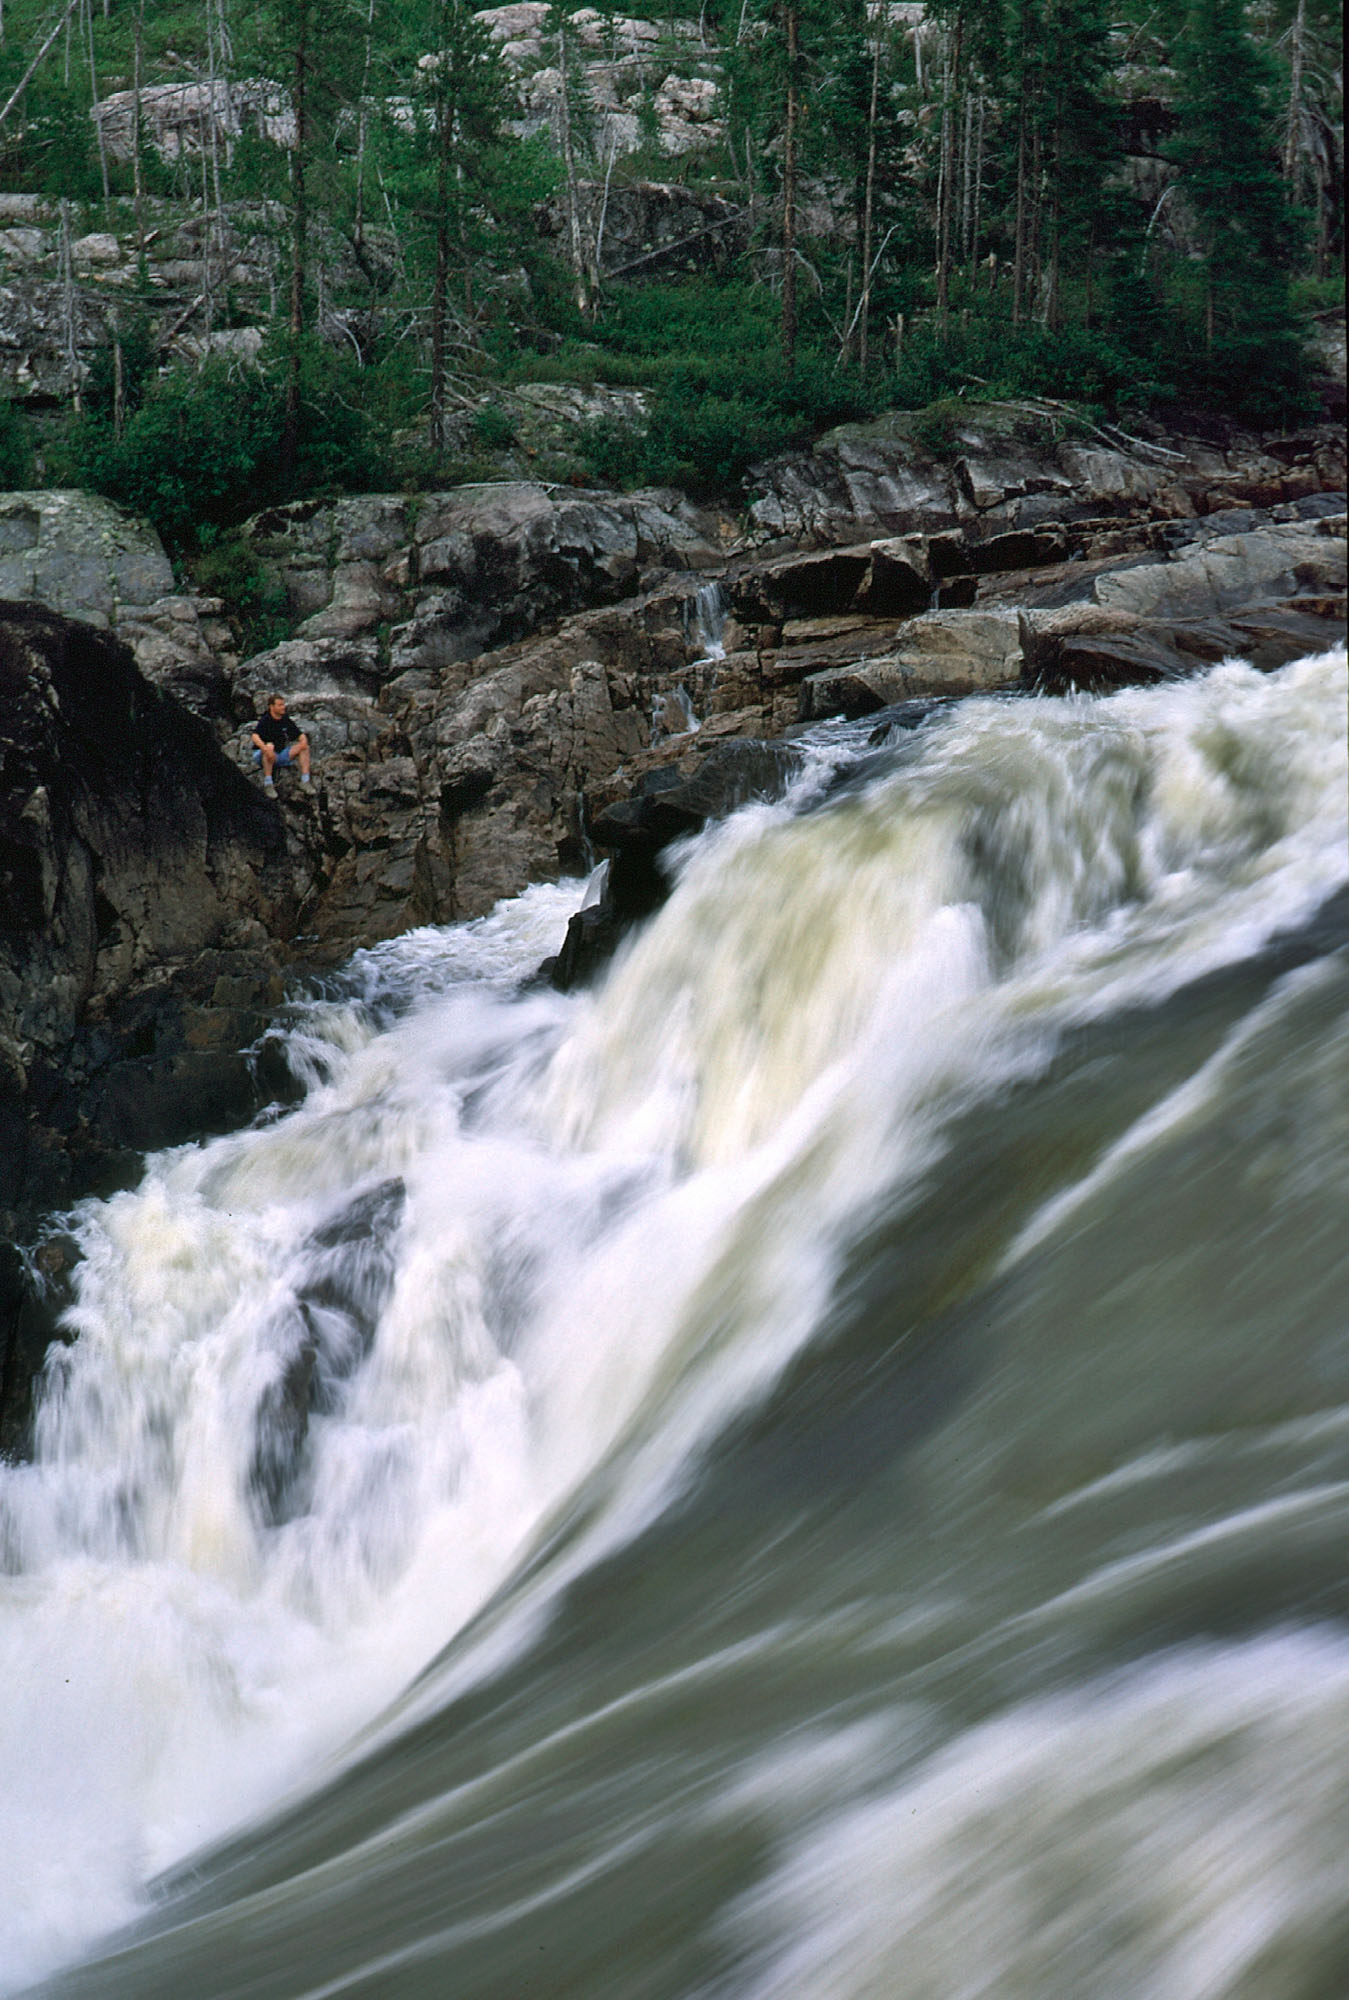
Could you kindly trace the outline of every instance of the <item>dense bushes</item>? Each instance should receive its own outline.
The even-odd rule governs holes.
[[[34,475],[33,453],[27,423],[8,400],[0,400],[0,491],[22,490],[32,484]]]
[[[75,423],[67,443],[73,478],[149,518],[170,546],[181,551],[202,546],[222,529],[265,506],[296,495],[366,488],[379,483],[380,464],[369,419],[345,394],[342,363],[323,353],[306,356],[298,460],[290,486],[281,485],[280,468],[285,393],[278,369],[211,362],[199,369],[181,364],[150,383],[118,434],[111,412],[102,401]]]

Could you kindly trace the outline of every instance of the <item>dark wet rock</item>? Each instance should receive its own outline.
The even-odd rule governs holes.
[[[403,1181],[395,1176],[367,1190],[309,1237],[305,1272],[296,1290],[296,1307],[280,1337],[285,1364],[260,1401],[255,1421],[256,1437],[251,1484],[268,1519],[277,1523],[302,1510],[304,1503],[304,1450],[312,1416],[333,1411],[344,1387],[373,1344],[378,1319],[392,1291],[395,1272],[393,1241],[405,1207],[406,1191]]]
[[[27,1252],[10,1242],[0,1241],[0,1458],[25,1457],[30,1447],[35,1387],[52,1341],[68,1341],[74,1336],[62,1330],[61,1316],[72,1300],[71,1279],[79,1254],[71,1237],[51,1234]]]
[[[256,1085],[241,1049],[259,1034],[281,996],[280,970],[269,936],[288,916],[284,845],[275,812],[223,757],[208,726],[145,680],[126,648],[114,638],[32,606],[9,605],[0,612],[0,1132],[0,1212],[9,1222],[134,1175],[138,1150],[238,1122],[256,1107]]]
[[[932,716],[946,711],[954,704],[949,697],[936,697],[931,699],[908,700],[888,706],[875,715],[872,729],[868,736],[868,744],[873,747],[884,746],[897,733],[908,733],[918,728]]]
[[[551,968],[551,984],[566,992],[594,977],[632,926],[658,908],[668,893],[668,881],[659,861],[662,853],[676,841],[693,835],[751,802],[780,797],[802,764],[801,752],[782,742],[736,741],[718,746],[689,776],[673,770],[649,772],[631,798],[611,804],[594,818],[589,831],[596,846],[611,850],[602,897],[572,918],[561,950]]]

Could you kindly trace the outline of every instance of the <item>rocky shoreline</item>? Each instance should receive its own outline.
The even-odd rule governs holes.
[[[661,845],[783,781],[796,728],[987,690],[1099,688],[1177,676],[1236,652],[1267,668],[1338,641],[1345,619],[1344,435],[1328,426],[1281,438],[1070,435],[1051,410],[989,407],[970,414],[941,456],[925,449],[903,416],[845,428],[757,470],[742,516],[667,491],[620,495],[520,482],[299,504],[259,516],[247,529],[254,556],[285,594],[294,636],[245,658],[226,605],[182,592],[151,530],[85,494],[2,495],[0,503],[0,994],[0,1369],[0,1445],[21,1446],[32,1372],[52,1331],[65,1257],[56,1238],[33,1257],[39,1217],[135,1179],[142,1151],[244,1123],[285,1085],[256,1055],[287,980],[417,924],[471,918],[527,885],[613,858],[605,898],[577,919],[551,975],[563,987],[585,977],[661,893]],[[318,749],[315,785],[265,801],[248,768],[245,726],[270,688],[283,688]]]

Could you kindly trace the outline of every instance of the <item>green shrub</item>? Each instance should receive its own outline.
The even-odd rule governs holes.
[[[263,369],[210,361],[199,369],[182,364],[153,381],[118,437],[107,412],[96,408],[74,423],[67,439],[70,468],[74,478],[149,518],[171,548],[181,551],[203,547],[219,531],[265,506],[296,496],[372,487],[378,483],[382,465],[369,420],[351,400],[345,369],[321,350],[304,355],[300,430],[294,475],[287,485],[280,472],[285,410],[284,363]]]
[[[953,456],[958,447],[958,426],[963,413],[956,399],[944,398],[930,404],[917,414],[912,425],[912,433],[917,443],[933,457],[940,460]]]
[[[508,413],[499,404],[489,404],[477,409],[472,420],[472,429],[476,440],[488,451],[502,451],[507,449],[516,441],[516,428]]]
[[[204,595],[220,597],[239,628],[241,641],[246,655],[265,650],[287,637],[290,629],[286,592],[279,578],[267,569],[246,537],[237,531],[218,536],[207,526],[200,531],[201,549],[190,559],[189,568],[194,584]]]
[[[275,467],[280,446],[283,406],[278,389],[256,369],[234,373],[215,362],[199,371],[179,367],[154,383],[118,438],[108,417],[93,411],[75,426],[70,445],[81,481],[147,517],[168,543],[178,548],[195,546],[203,526],[220,526],[244,516],[274,496]]]
[[[26,490],[34,482],[34,465],[31,439],[27,421],[9,400],[0,399],[0,491]]]

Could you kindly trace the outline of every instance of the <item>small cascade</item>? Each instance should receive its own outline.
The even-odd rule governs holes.
[[[697,732],[701,726],[688,693],[682,683],[676,683],[671,689],[655,696],[652,706],[652,744],[674,737]]]
[[[724,634],[727,612],[721,585],[714,580],[700,584],[686,602],[686,626],[690,643],[698,647],[695,662],[718,660],[725,658]]]

